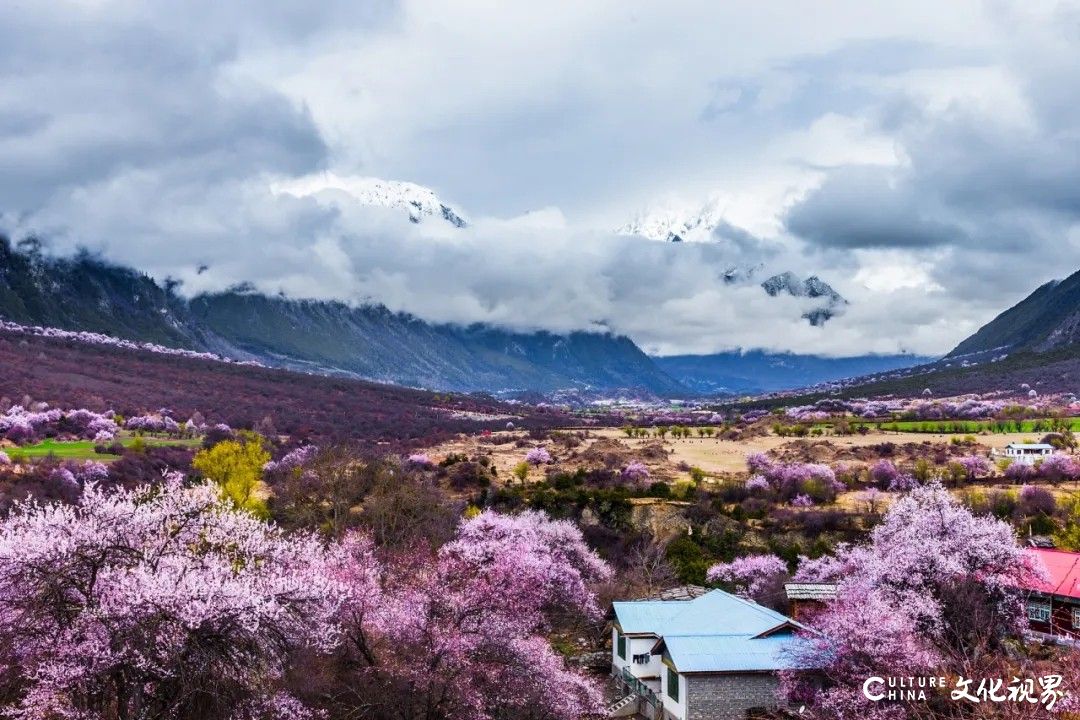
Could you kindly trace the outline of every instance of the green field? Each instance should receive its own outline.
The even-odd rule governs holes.
[[[93,460],[108,462],[118,459],[118,455],[107,453],[99,453],[94,450],[95,443],[89,440],[71,441],[58,441],[49,439],[30,445],[4,450],[12,460],[46,457],[50,456],[62,459]],[[142,436],[143,442],[148,446],[158,446],[179,445],[187,447],[197,447],[201,444],[202,438],[188,438],[182,439],[148,436]],[[136,441],[136,436],[124,433],[119,437],[119,441],[124,447],[129,447]]]
[[[860,420],[852,418],[849,422],[850,430],[857,431],[861,428],[883,432],[949,434],[979,434],[1030,433],[1034,435],[1044,434],[1061,430],[1061,419],[989,420],[979,421],[953,420],[917,420],[877,422]],[[809,426],[809,435],[832,434],[835,429],[835,422],[819,422]],[[1080,432],[1080,416],[1063,419],[1073,432]],[[800,427],[792,424],[788,430]],[[788,434],[800,436],[795,431]]]
[[[1054,427],[1051,419],[1029,419],[1025,420],[1001,420],[971,421],[955,420],[925,421],[919,420],[876,423],[878,429],[885,432],[937,433],[954,434],[1007,433],[1045,433],[1052,432]],[[1075,432],[1080,430],[1080,418],[1066,418],[1069,428]]]

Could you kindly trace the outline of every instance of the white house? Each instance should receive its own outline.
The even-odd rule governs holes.
[[[651,720],[723,720],[743,717],[748,709],[776,706],[777,670],[797,669],[786,652],[801,641],[794,633],[803,626],[779,613],[717,589],[693,599],[613,602],[612,673],[620,698],[608,709],[611,716],[639,714]]]
[[[1053,454],[1055,449],[1052,445],[1045,443],[1009,443],[1005,448],[1002,454],[1016,462],[1030,465]]]

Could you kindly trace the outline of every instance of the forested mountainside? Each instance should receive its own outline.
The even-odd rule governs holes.
[[[1080,341],[1080,272],[1076,272],[1065,279],[1052,281],[1041,286],[1020,302],[1003,312],[973,335],[959,344],[947,357],[976,356],[985,355],[994,357],[1020,351],[1044,352],[1065,347]]]
[[[84,253],[69,259],[44,256],[33,241],[15,246],[0,237],[0,318],[20,323],[99,332],[124,338],[215,352],[223,356],[258,361],[269,365],[440,390],[473,391],[555,390],[573,388],[607,390],[628,389],[664,395],[688,392],[664,373],[628,338],[605,333],[523,333],[482,326],[465,327],[431,324],[410,315],[392,312],[380,304],[352,307],[341,303],[273,298],[242,289],[185,300],[147,276],[129,268],[111,265]]]
[[[370,379],[420,387],[455,390],[554,390],[578,387],[603,389],[636,388],[661,395],[685,393],[686,389],[667,376],[628,338],[600,333],[572,333],[561,335],[545,332],[517,333],[487,326],[463,327],[428,323],[407,314],[395,313],[380,305],[352,307],[336,302],[295,301],[249,293],[232,292],[195,297],[190,304],[190,314],[210,345],[224,339],[234,352],[249,354],[278,365],[321,372],[342,372]],[[214,349],[229,354],[229,346]]]
[[[1064,279],[1045,283],[1020,302],[1004,311],[954,348],[949,354],[935,361],[924,359],[921,365],[849,373],[846,380],[827,390],[813,389],[793,400],[790,394],[785,401],[800,401],[829,394],[851,397],[888,394],[913,395],[929,391],[934,396],[1007,390],[1014,391],[1025,386],[1039,394],[1080,392],[1080,271]],[[661,366],[678,379],[683,377],[678,368],[660,361]]]
[[[162,287],[149,277],[127,268],[110,265],[84,253],[71,258],[49,258],[42,255],[36,241],[23,241],[16,249],[7,238],[0,236],[0,318],[20,323],[98,332],[126,338],[185,348],[195,348],[196,342],[190,334],[184,310],[168,287]]]

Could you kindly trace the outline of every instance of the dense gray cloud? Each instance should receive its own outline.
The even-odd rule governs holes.
[[[712,235],[717,241],[729,243],[743,253],[760,252],[767,244],[761,239],[743,228],[736,226],[725,220],[720,220],[712,230]]]
[[[825,182],[804,200],[789,210],[785,218],[786,227],[795,234],[819,245],[843,248],[923,248],[957,243],[963,240],[963,231],[948,222],[933,218],[932,198],[921,196],[904,180],[897,182],[891,171],[880,168],[847,166],[830,172]]]
[[[884,84],[886,89],[865,111],[880,132],[893,136],[903,161],[893,166],[840,166],[826,169],[822,182],[786,211],[784,220],[787,230],[826,252],[857,248],[926,250],[930,278],[949,292],[956,307],[1001,309],[1049,279],[1073,273],[1080,265],[1080,86],[1074,69],[1080,65],[1080,16],[1074,3],[1053,6],[1043,15],[1028,16],[1020,6],[997,5],[995,19],[1008,34],[996,54],[937,77],[906,76],[905,82]]]
[[[1080,268],[1080,53],[1076,4],[909,2],[889,9],[846,0],[819,3],[678,1],[665,3],[481,4],[428,0],[364,3],[188,3],[166,7],[102,0],[91,3],[0,5],[0,212],[7,231],[43,234],[57,253],[85,246],[160,277],[177,276],[191,294],[249,280],[268,292],[386,304],[436,321],[491,322],[516,328],[613,329],[658,352],[700,352],[745,347],[839,354],[899,351],[942,352],[1046,279]],[[413,226],[400,211],[369,207],[341,192],[298,197],[273,188],[324,172],[420,182],[463,210],[472,223],[462,231],[428,221]],[[708,240],[673,245],[610,233],[649,206],[702,207],[707,198],[717,215]],[[756,284],[765,274],[784,270],[823,276],[851,302],[844,314],[815,329],[801,319],[807,299],[766,296]],[[731,268],[759,268],[748,280],[724,282]]]

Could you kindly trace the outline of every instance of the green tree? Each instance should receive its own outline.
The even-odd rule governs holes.
[[[515,465],[512,472],[515,477],[517,477],[520,482],[524,484],[528,475],[530,467],[528,462],[523,461]]]
[[[1080,495],[1073,493],[1066,499],[1060,502],[1064,512],[1064,520],[1061,530],[1054,535],[1058,545],[1065,549],[1076,551],[1080,550]]]
[[[236,506],[261,518],[269,517],[267,502],[267,489],[262,479],[262,468],[272,458],[264,446],[264,439],[255,432],[241,431],[236,440],[225,440],[197,453],[192,461],[193,468],[218,485],[223,496],[231,500]]]

